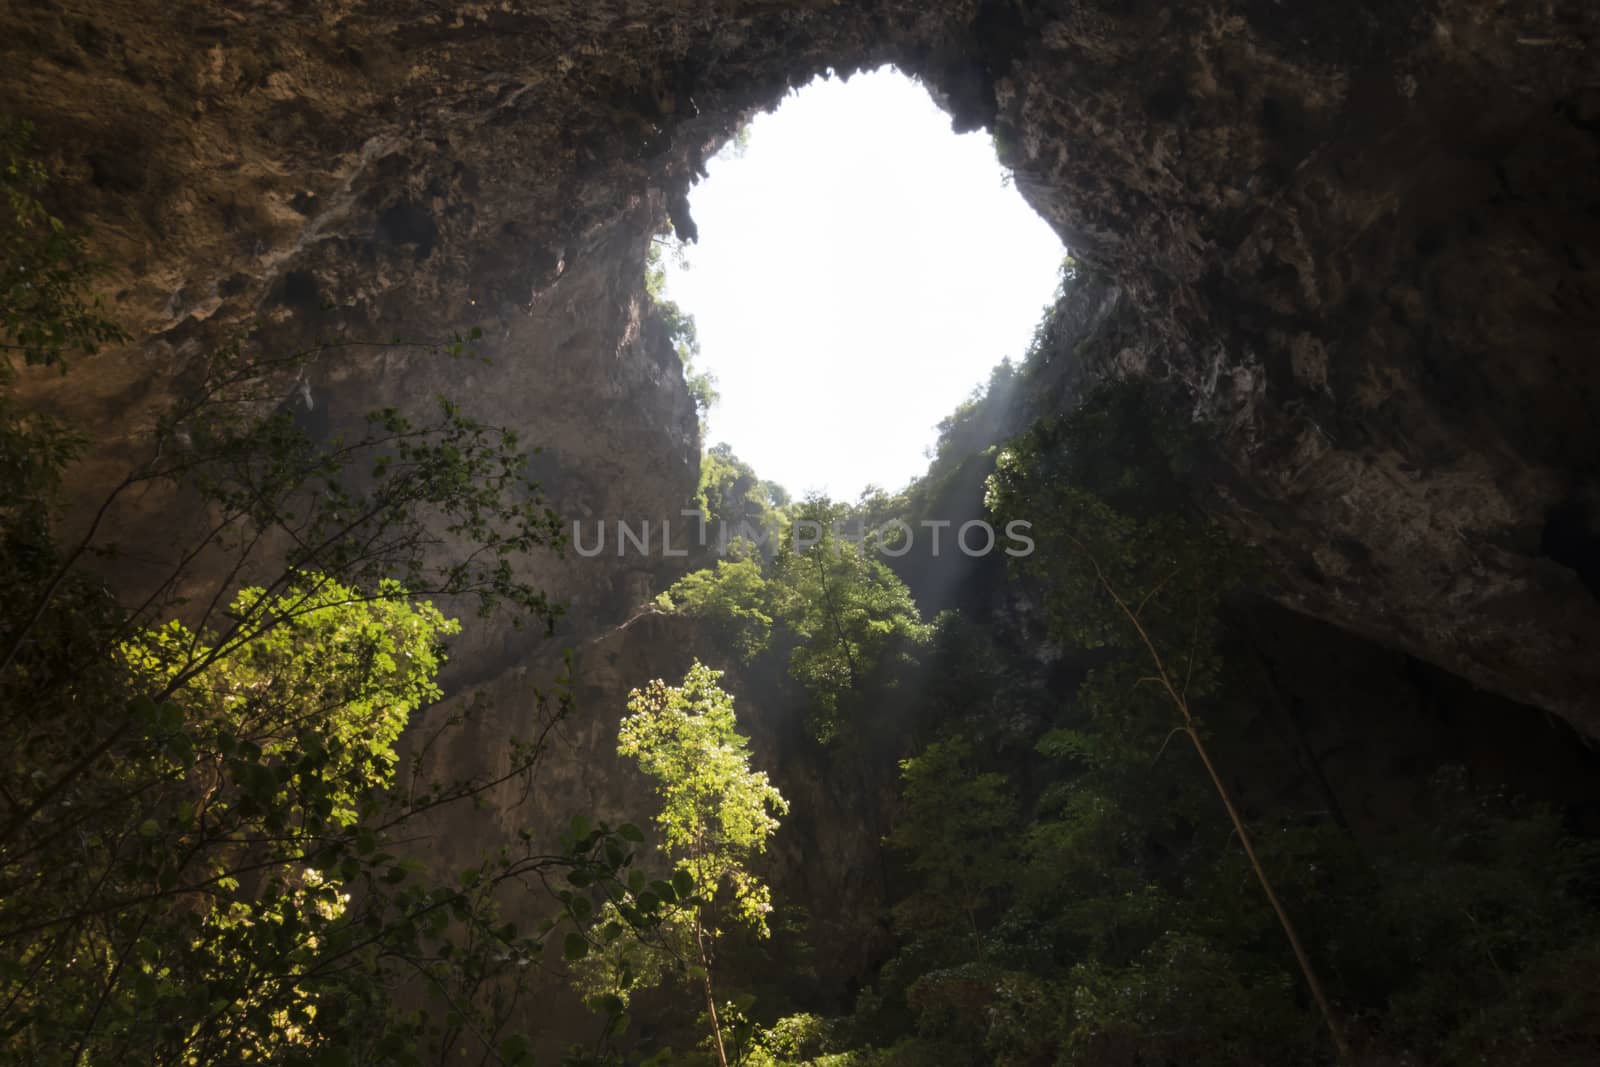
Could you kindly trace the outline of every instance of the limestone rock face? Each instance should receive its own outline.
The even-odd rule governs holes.
[[[15,0],[0,12],[0,110],[34,120],[64,182],[60,211],[94,227],[96,248],[118,267],[107,294],[140,342],[39,393],[115,435],[137,433],[137,418],[192,353],[258,319],[272,342],[295,345],[320,334],[438,336],[479,324],[493,364],[468,372],[354,350],[330,356],[311,390],[342,412],[451,387],[467,405],[551,445],[557,506],[669,516],[692,490],[697,439],[681,376],[641,300],[643,248],[712,149],[746,114],[820,72],[893,62],[925,79],[960,128],[990,125],[1022,191],[1116,295],[1063,354],[1092,372],[1154,375],[1184,383],[1195,415],[1225,429],[1212,487],[1220,515],[1266,547],[1285,604],[1412,653],[1600,736],[1600,625],[1596,457],[1600,457],[1600,239],[1600,9],[1583,0],[1313,6],[1238,0],[1170,4],[969,0],[701,4],[255,0],[224,5]],[[543,562],[540,576],[594,628],[617,621],[651,577],[630,561]],[[519,654],[513,638],[489,634],[457,658],[464,675],[486,676]],[[113,451],[85,468],[84,493],[115,468]]]
[[[1001,133],[1032,201],[1117,289],[1061,354],[1093,373],[1154,375],[1186,384],[1196,415],[1224,427],[1224,466],[1213,474],[1219,514],[1268,550],[1285,604],[1412,653],[1513,698],[1562,712],[1591,735],[1600,730],[1595,664],[1584,652],[1600,635],[1596,393],[1600,306],[1595,10],[1578,7],[1436,3],[1410,15],[1359,5],[1324,19],[1284,5],[1243,3],[1153,14],[1146,41],[1125,35],[1129,21],[1085,6],[1046,27],[1000,92]]]

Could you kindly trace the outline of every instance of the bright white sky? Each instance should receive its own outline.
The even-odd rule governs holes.
[[[719,155],[690,197],[700,242],[687,248],[687,271],[667,255],[667,295],[695,318],[703,352],[696,367],[716,374],[721,400],[710,412],[707,444],[725,441],[760,474],[798,494],[814,489],[852,500],[870,483],[894,491],[925,470],[936,426],[1005,357],[1020,358],[1054,289],[1064,249],[1051,229],[1007,186],[987,132],[958,136],[923,88],[890,67],[843,80],[818,80],[751,122],[745,156]]]

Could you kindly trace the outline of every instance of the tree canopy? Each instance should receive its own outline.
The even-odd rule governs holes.
[[[636,894],[668,899],[661,923],[637,940],[612,936],[596,959],[578,973],[580,984],[589,994],[625,998],[638,986],[659,983],[674,962],[701,984],[713,1050],[723,1067],[730,1061],[723,1034],[728,1008],[719,1006],[715,989],[716,949],[730,922],[767,936],[772,893],[751,865],[766,849],[789,805],[764,773],[751,769],[747,739],[738,732],[732,697],[717,684],[722,674],[696,662],[676,688],[658,679],[629,694],[629,714],[620,724],[618,753],[632,759],[653,782],[659,808],[652,820],[660,835],[659,849],[671,867],[671,879],[646,890],[643,878],[636,879]],[[603,932],[622,910],[612,902],[597,924]]]
[[[747,663],[763,653],[781,658],[789,675],[809,694],[811,731],[820,739],[829,740],[851,727],[851,717],[865,707],[862,698],[869,684],[884,685],[896,666],[911,662],[913,652],[931,633],[906,587],[890,569],[834,526],[847,520],[849,509],[817,497],[792,506],[792,526],[769,559],[751,558],[717,561],[712,568],[694,572],[674,584],[660,599],[661,605],[703,618]]]

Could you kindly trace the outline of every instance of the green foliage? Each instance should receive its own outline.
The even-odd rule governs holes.
[[[870,678],[885,682],[882,672],[907,659],[930,635],[906,586],[884,564],[836,532],[833,523],[844,518],[844,509],[825,500],[806,501],[796,512],[797,529],[814,535],[815,544],[804,545],[800,536],[785,542],[771,563],[772,613],[794,637],[788,662],[790,675],[807,689],[813,703],[812,730],[819,739],[830,740],[849,724],[850,714],[859,710]]]
[[[1005,358],[992,369],[988,381],[974,388],[952,413],[939,422],[937,439],[929,454],[928,470],[903,490],[892,494],[872,485],[864,491],[855,511],[868,527],[877,528],[895,518],[915,527],[924,519],[948,517],[952,509],[962,509],[977,502],[983,480],[992,469],[997,443],[1009,437],[1027,372]]]
[[[1375,1023],[1389,1043],[1434,1051],[1445,1063],[1551,1063],[1563,1048],[1583,1059],[1600,1050],[1600,1034],[1593,1025],[1599,1003],[1591,983],[1575,980],[1600,955],[1600,922],[1590,896],[1600,880],[1600,846],[1574,838],[1555,814],[1534,804],[1473,793],[1460,769],[1447,769],[1430,782],[1429,826],[1402,834],[1375,862],[1370,881],[1353,875],[1338,894],[1347,929],[1367,936],[1348,938],[1344,965],[1386,985],[1388,1011]]]
[[[613,997],[619,1011],[635,989],[656,984],[674,970],[698,979],[703,989],[712,1041],[720,1059],[726,1062],[725,1037],[738,1035],[738,1017],[717,1008],[713,984],[718,946],[731,922],[768,937],[767,917],[772,909],[770,889],[752,869],[752,862],[765,851],[789,805],[764,773],[750,769],[747,739],[738,732],[732,697],[717,684],[722,674],[695,662],[678,688],[657,680],[629,694],[629,714],[620,725],[618,754],[632,758],[652,780],[661,806],[653,821],[661,836],[660,849],[672,866],[670,877],[651,882],[635,871],[624,897],[607,902],[593,928],[603,947],[574,972],[575,984],[596,1004]],[[622,919],[634,906],[658,913],[661,920],[642,936],[627,937]]]
[[[720,400],[716,377],[712,372],[695,370],[690,362],[685,362],[685,380],[690,397],[703,424],[706,415]]]
[[[396,759],[393,746],[412,714],[442,695],[433,680],[441,660],[440,641],[462,629],[457,621],[444,618],[430,603],[410,601],[400,583],[385,581],[370,595],[321,575],[305,575],[303,585],[291,586],[267,603],[262,588],[243,589],[230,605],[230,616],[270,619],[254,638],[216,655],[215,634],[194,634],[177,621],[139,633],[119,650],[139,689],[169,693],[177,705],[194,704],[184,718],[210,721],[205,734],[188,738],[185,754],[197,743],[214,752],[251,744],[267,761],[284,760],[310,746],[329,755],[317,771],[322,781],[342,783],[325,795],[332,808],[318,816],[346,826],[356,819],[354,782],[365,789],[392,785]],[[295,806],[311,788],[292,776],[266,802],[292,821],[305,817]],[[308,726],[306,709],[320,712]]]
[[[986,449],[1003,429],[1009,407],[1022,378],[1021,371],[1008,359],[1004,359],[992,369],[988,382],[974,389],[968,398],[937,424],[938,434],[928,476],[929,480],[937,480],[941,474],[958,465],[969,457]]]
[[[471,993],[490,973],[516,979],[518,968],[539,957],[543,932],[524,936],[498,919],[497,887],[550,871],[581,872],[588,881],[616,878],[622,835],[605,828],[557,853],[505,848],[450,884],[437,884],[393,850],[407,823],[424,812],[478,795],[490,783],[464,782],[436,788],[415,781],[396,794],[394,741],[414,711],[437,695],[438,641],[459,626],[392,585],[368,597],[321,575],[304,575],[267,606],[273,625],[221,655],[210,637],[174,623],[137,633],[120,644],[110,666],[72,679],[61,721],[5,724],[9,735],[26,740],[11,752],[4,776],[13,805],[0,852],[0,934],[17,950],[0,965],[8,1049],[22,1062],[43,1063],[142,1057],[201,1064],[259,1059],[306,1064],[331,1054],[403,1062],[456,1045],[467,1027],[493,1034],[509,1017],[502,1004],[474,1001]],[[460,1002],[461,1015],[437,1027],[396,1012],[393,991],[419,975]],[[235,612],[260,606],[259,588],[238,594]],[[534,749],[513,750],[512,765],[526,771]],[[73,636],[102,645],[106,637],[79,628]]]
[[[1255,1039],[1312,1056],[1311,1035],[1303,1034],[1278,965],[1245,966],[1234,940],[1214,941],[1190,927],[1161,927],[1159,918],[1183,909],[1160,880],[1159,860],[1176,842],[1172,813],[1206,826],[1206,799],[1195,761],[1168,755],[1164,770],[1151,775],[1173,737],[1184,737],[1207,768],[1203,715],[1220,688],[1219,607],[1247,570],[1239,549],[1190,505],[1182,483],[1182,466],[1196,445],[1159,413],[1160,397],[1146,386],[1102,386],[1074,413],[1038,426],[1002,452],[990,482],[989,505],[998,516],[1030,518],[1039,547],[1021,566],[1038,582],[1053,634],[1085,651],[1104,650],[1078,691],[1079,724],[1059,726],[1041,738],[1041,752],[1079,767],[1070,784],[1043,795],[1043,815],[1030,834],[1031,851],[1053,874],[1062,855],[1071,858],[1066,880],[1027,879],[1037,900],[1075,883],[1078,892],[1057,899],[1056,935],[1090,953],[1073,971],[1078,1019],[1065,1031],[1086,1056],[1113,1057],[1107,1035],[1150,1033],[1159,1014],[1149,1000],[1192,1007],[1194,1015],[1162,1020],[1184,1035],[1206,1026],[1198,1047],[1170,1046],[1166,1052],[1193,1059],[1216,1055],[1232,1063],[1249,1059],[1226,1033],[1228,1007],[1248,1007],[1238,1021]],[[1210,990],[1228,987],[1202,977],[1212,970],[1225,975],[1234,988],[1217,1003],[1175,992],[1194,979]],[[1235,809],[1218,779],[1210,819]],[[1286,1029],[1268,1033],[1268,1020],[1285,1020]],[[1235,829],[1248,850],[1251,837],[1241,823]],[[1264,864],[1253,869],[1263,882],[1272,878]],[[1190,863],[1203,867],[1209,860],[1197,851]],[[1261,996],[1288,1006],[1276,1012]]]
[[[1017,848],[1014,833],[1018,812],[1013,786],[1003,773],[977,771],[972,765],[972,748],[965,738],[956,736],[932,743],[917,756],[901,761],[902,807],[888,842],[909,855],[911,869],[921,876],[919,893],[896,907],[896,926],[904,932],[969,938],[974,960],[985,955],[982,925],[1016,875]]]
[[[1200,697],[1215,683],[1216,665],[1213,647],[1217,604],[1243,579],[1247,563],[1237,545],[1190,506],[1181,485],[1182,463],[1192,443],[1160,416],[1152,392],[1135,384],[1105,387],[1073,414],[1034,428],[1001,453],[989,487],[988,506],[1000,519],[1025,518],[1032,522],[1037,549],[1021,566],[1040,579],[1053,624],[1059,635],[1090,649],[1109,644],[1125,649],[1148,668],[1148,650],[1122,605],[1129,605],[1157,649],[1172,651],[1176,668]]]
[[[1154,653],[1209,744],[1255,758],[1231,769],[1241,779],[1259,778],[1275,757],[1232,706],[1241,698],[1225,669],[1219,608],[1250,570],[1249,559],[1208,526],[1182,491],[1182,474],[1201,452],[1193,435],[1160,416],[1156,396],[1126,385],[1096,393],[1079,413],[1041,425],[1008,448],[990,488],[1001,517],[1031,517],[1040,549],[1024,566],[1029,602],[1041,605],[1078,689],[1064,706],[1041,708],[1027,682],[1043,665],[946,620],[935,638],[943,735],[903,764],[903,797],[891,838],[915,887],[893,906],[898,950],[837,1032],[872,1062],[1000,1064],[1263,1064],[1328,1062],[1332,1049],[1273,915],[1256,894],[1253,874],[1160,677]],[[1249,819],[1262,866],[1272,872],[1362,1054],[1387,1062],[1552,1064],[1585,1061],[1599,1049],[1590,984],[1577,977],[1596,956],[1596,849],[1575,840],[1547,811],[1473,794],[1450,775],[1433,784],[1428,817],[1410,830],[1356,842],[1339,826],[1267,808]],[[1017,753],[1019,738],[1031,738],[1032,756]]]
[[[830,1026],[825,1019],[810,1013],[801,1013],[780,1018],[761,1035],[761,1044],[773,1063],[794,1063],[814,1059],[828,1043]]]
[[[716,684],[721,674],[696,662],[678,688],[656,681],[630,695],[629,714],[620,727],[618,753],[636,760],[645,773],[656,780],[661,809],[653,820],[662,836],[661,847],[672,860],[674,871],[687,874],[689,881],[679,886],[677,874],[673,875],[679,897],[692,896],[718,912],[730,907],[735,920],[764,933],[771,906],[769,889],[748,869],[752,859],[763,852],[789,806],[763,773],[750,770],[747,739],[738,733],[732,698]],[[713,936],[720,934],[707,909],[695,921]]]
[[[864,997],[854,1020],[835,1025],[854,1040],[942,1062],[980,1064],[1259,1064],[1327,1062],[1330,1050],[1269,912],[1244,892],[1253,888],[1250,868],[1231,840],[1191,754],[1154,732],[1124,759],[1086,759],[1100,726],[1074,707],[1075,734],[1058,726],[1041,734],[1042,766],[1002,759],[1002,736],[991,730],[981,746],[964,738],[940,740],[911,762],[892,844],[905,852],[916,888],[893,909],[900,950],[878,975],[882,1002]],[[1356,1043],[1369,1054],[1445,1064],[1582,1062],[1597,1048],[1592,987],[1580,977],[1596,957],[1600,924],[1586,896],[1600,871],[1594,846],[1575,841],[1547,811],[1469,793],[1452,774],[1433,784],[1428,817],[1411,831],[1367,840],[1360,850],[1338,827],[1263,816],[1255,824],[1260,851],[1330,974]],[[1006,819],[1009,797],[1020,798],[1019,818]]]
[[[769,556],[784,534],[788,521],[789,494],[774,482],[762,480],[751,467],[734,455],[729,445],[722,443],[707,450],[702,458],[697,502],[709,541],[720,546],[725,542],[736,547],[739,539],[758,541],[764,555]]]
[[[850,509],[817,497],[789,507],[769,505],[780,497],[765,487],[756,501],[746,494],[765,484],[742,472],[735,480],[716,483],[734,490],[712,492],[711,515],[728,514],[730,499],[748,516],[772,529],[774,515],[792,523],[795,536],[785,537],[765,564],[754,557],[718,561],[714,568],[695,572],[675,583],[658,601],[662,606],[705,619],[747,664],[765,654],[782,660],[790,677],[805,689],[811,731],[819,740],[830,741],[849,729],[853,715],[864,708],[863,693],[871,687],[894,687],[897,670],[910,666],[931,633],[904,584],[887,567],[847,536]],[[743,468],[729,453],[716,459],[732,462],[721,470]]]
[[[771,602],[771,593],[759,563],[754,559],[718,560],[714,568],[693,572],[677,582],[657,602],[669,610],[678,610],[707,621],[719,639],[737,652],[741,660],[747,663],[766,650],[770,642],[773,619],[767,612]]]

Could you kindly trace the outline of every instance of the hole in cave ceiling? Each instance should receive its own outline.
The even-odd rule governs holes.
[[[921,85],[891,67],[842,79],[817,79],[752,121],[740,139],[708,163],[708,176],[689,195],[699,243],[664,251],[665,295],[694,317],[701,347],[694,369],[713,373],[721,400],[709,411],[706,443],[725,442],[760,474],[799,494],[814,490],[853,500],[869,485],[896,491],[925,470],[937,427],[1005,357],[1020,360],[1055,289],[1066,249],[1011,185],[987,132],[960,135]]]

